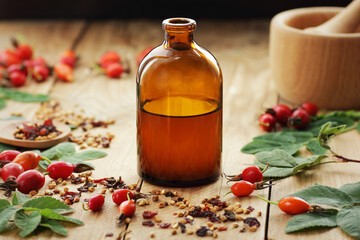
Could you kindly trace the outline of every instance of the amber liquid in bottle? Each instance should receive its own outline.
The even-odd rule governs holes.
[[[195,27],[195,22],[190,19],[169,19],[164,21],[163,25],[166,32],[166,39],[163,45],[156,48],[145,58],[140,66],[137,81],[138,106],[137,115],[138,173],[145,180],[159,185],[183,187],[200,185],[215,181],[219,177],[221,165],[222,139],[222,80],[220,68],[218,68],[216,60],[205,50],[196,45],[192,40],[192,32]]]

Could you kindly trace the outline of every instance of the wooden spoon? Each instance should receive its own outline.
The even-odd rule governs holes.
[[[46,140],[26,140],[16,139],[14,136],[14,132],[18,126],[20,126],[25,123],[26,124],[43,123],[43,121],[37,120],[30,121],[20,120],[14,121],[0,121],[0,142],[6,144],[27,148],[32,148],[37,149],[48,148],[57,144],[61,142],[66,141],[71,131],[70,127],[63,123],[55,121],[53,121],[53,125],[62,133],[56,137],[52,139]]]
[[[308,32],[319,33],[352,33],[356,32],[356,30],[360,23],[360,0],[353,0],[348,6],[335,16],[326,22],[316,27],[304,29]]]

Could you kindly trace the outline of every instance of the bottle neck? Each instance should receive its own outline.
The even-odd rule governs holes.
[[[177,50],[185,50],[189,49],[193,47],[194,43],[193,31],[181,31],[177,32],[173,31],[165,31],[165,40],[164,44],[166,48],[169,48]]]

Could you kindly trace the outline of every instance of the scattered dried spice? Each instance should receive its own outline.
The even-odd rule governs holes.
[[[221,201],[220,199],[214,197],[209,199],[205,199],[201,202],[204,204],[207,203],[220,208],[220,210],[227,207],[228,205],[229,204],[225,201]]]
[[[107,237],[112,237],[113,235],[113,233],[108,233],[104,236]]]
[[[165,229],[170,227],[172,225],[169,223],[160,223],[157,225],[161,228]]]
[[[82,183],[82,177],[78,176],[76,177],[72,179],[71,178],[71,183],[74,184],[78,184]]]
[[[125,189],[129,188],[125,185],[124,181],[121,180],[121,176],[117,181],[114,177],[109,177],[111,178],[103,179],[105,180],[99,183],[101,184],[107,187],[107,188],[118,189]]]
[[[142,215],[144,219],[148,219],[152,218],[158,214],[157,210],[156,212],[148,211],[144,211]]]
[[[196,235],[202,237],[207,235],[207,233],[209,230],[207,227],[203,226],[202,226],[196,231]]]
[[[166,190],[165,197],[174,197],[175,195],[172,191],[168,190],[167,192]]]
[[[218,218],[214,212],[206,210],[207,211],[203,211],[200,206],[195,206],[193,210],[189,211],[189,215],[193,217],[206,218],[207,218],[212,222],[220,222],[219,218]]]
[[[226,210],[225,209],[224,216],[225,216],[227,220],[234,221],[238,220],[236,218],[236,214],[235,216],[234,212]]]
[[[255,210],[256,209],[251,206],[247,206],[249,207],[247,209],[251,212]]]
[[[72,205],[75,201],[76,196],[77,197],[80,198],[81,196],[81,192],[70,192],[68,191],[64,193],[65,194],[61,196],[61,199],[65,201],[64,202],[68,204],[68,205]]]
[[[94,183],[92,181],[91,183],[87,177],[86,180],[86,181],[84,185],[76,189],[80,192],[88,192],[90,189],[90,193],[91,191],[92,193],[91,188],[94,188],[98,186]]]
[[[150,220],[146,221],[144,221],[143,220],[142,225],[145,226],[153,227],[155,224]]]
[[[254,217],[249,217],[244,219],[244,223],[250,226],[251,227],[255,226],[256,227],[260,227],[260,222]]]
[[[37,123],[31,124],[27,124],[23,123],[22,125],[17,127],[13,134],[16,139],[29,140],[43,140],[52,139],[56,137],[61,134],[61,130],[60,132],[53,124],[52,119],[47,119],[41,124]]]
[[[100,147],[105,148],[109,148],[111,143],[111,142],[115,136],[115,135],[109,132],[105,134],[100,133],[96,133],[86,132],[88,133],[74,135],[74,134],[69,135],[69,140],[79,145],[80,145],[80,149],[84,149],[88,147],[92,147],[96,148]]]
[[[185,233],[186,231],[186,227],[183,223],[179,222],[178,224],[179,224],[181,231],[181,233]]]
[[[225,231],[229,228],[226,226],[220,226],[222,227],[218,227],[217,230],[220,231]]]
[[[5,182],[0,184],[0,190],[4,190],[5,191],[4,195],[7,197],[10,197],[12,193],[12,192],[16,190],[17,186],[16,178],[12,176],[8,178]]]
[[[241,233],[246,232],[246,230],[247,229],[243,228],[238,232],[243,232]]]

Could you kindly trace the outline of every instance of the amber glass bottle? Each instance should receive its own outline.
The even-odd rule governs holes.
[[[163,21],[163,28],[165,32],[165,40],[162,45],[155,48],[144,58],[139,67],[137,78],[137,135],[138,157],[138,173],[144,180],[157,185],[183,187],[201,185],[217,180],[220,174],[222,146],[222,74],[216,59],[206,50],[195,43],[192,35],[197,23],[193,20],[185,18],[172,18]]]

